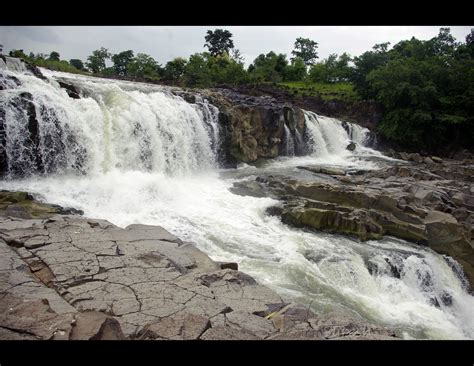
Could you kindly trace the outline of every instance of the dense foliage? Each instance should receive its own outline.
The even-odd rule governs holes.
[[[355,60],[354,73],[352,79],[356,89],[362,96],[381,102],[385,109],[384,117],[379,127],[381,133],[390,139],[408,147],[432,151],[447,147],[472,147],[474,139],[474,64],[472,38],[472,32],[466,39],[466,44],[455,42],[448,28],[442,28],[438,36],[424,42],[415,38],[397,43],[390,51],[386,44],[376,46],[373,51],[365,53]]]

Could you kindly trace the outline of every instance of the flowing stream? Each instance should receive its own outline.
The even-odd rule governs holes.
[[[406,339],[474,339],[474,298],[467,293],[459,265],[454,260],[424,248],[393,238],[364,242],[342,236],[305,231],[282,224],[278,218],[264,214],[266,208],[278,202],[272,199],[234,195],[229,189],[235,181],[264,173],[311,174],[295,168],[306,163],[367,169],[376,169],[392,161],[364,145],[367,130],[338,120],[306,112],[305,116],[312,153],[301,157],[280,157],[259,168],[243,164],[236,169],[219,169],[216,152],[219,140],[218,109],[201,98],[191,105],[162,86],[87,77],[42,70],[49,82],[31,75],[17,65],[9,67],[8,62],[0,66],[0,73],[19,80],[0,92],[1,153],[8,157],[8,176],[0,182],[0,189],[25,190],[36,194],[45,201],[83,210],[86,216],[105,219],[121,227],[136,223],[160,225],[184,240],[192,241],[215,260],[238,262],[240,269],[276,291],[284,298],[309,306],[317,313],[341,310],[394,329]],[[38,122],[40,141],[34,152],[27,138],[28,116],[22,108],[15,107],[15,98],[25,92],[30,93]],[[80,90],[82,99],[71,99],[57,82],[61,78]],[[295,148],[295,141],[286,141],[289,156]],[[345,148],[352,141],[357,145],[353,152]]]

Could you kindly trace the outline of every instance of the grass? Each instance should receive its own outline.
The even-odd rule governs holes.
[[[297,82],[284,82],[278,83],[278,86],[288,90],[298,95],[305,96],[319,96],[325,100],[332,100],[336,99],[340,100],[353,101],[360,99],[356,92],[355,92],[351,83],[344,82],[334,83],[317,83],[311,82],[299,81]]]

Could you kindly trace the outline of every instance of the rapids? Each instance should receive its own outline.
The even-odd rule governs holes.
[[[305,116],[313,153],[307,156],[293,157],[295,141],[286,141],[288,156],[275,159],[261,167],[242,164],[236,169],[220,169],[217,160],[217,148],[219,140],[218,110],[202,98],[192,105],[160,86],[87,77],[42,70],[49,82],[36,78],[18,67],[0,67],[0,73],[16,77],[21,84],[1,91],[0,102],[4,141],[1,147],[7,153],[10,172],[17,172],[16,163],[25,174],[22,178],[11,174],[0,182],[1,189],[30,191],[45,201],[84,210],[85,216],[105,219],[123,227],[136,223],[160,225],[184,240],[193,241],[214,260],[238,262],[240,269],[276,291],[285,299],[309,306],[318,314],[340,309],[396,330],[405,339],[474,339],[474,298],[467,293],[459,264],[428,249],[393,238],[364,242],[338,235],[311,232],[283,225],[276,217],[265,215],[265,209],[278,203],[272,199],[239,196],[228,191],[234,182],[261,174],[272,173],[296,175],[308,174],[295,167],[304,164],[322,164],[374,170],[394,161],[363,145],[368,130],[338,120],[306,112]],[[24,91],[32,94],[40,131],[39,152],[44,172],[37,171],[33,163],[34,155],[26,149],[25,132],[28,122],[26,114],[10,106],[12,99]],[[65,80],[81,91],[82,99],[71,99],[55,80]],[[351,153],[345,147],[353,140],[357,148]]]

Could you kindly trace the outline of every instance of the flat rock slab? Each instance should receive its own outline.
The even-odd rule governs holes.
[[[268,339],[284,333],[289,337],[299,337],[296,333],[288,333],[288,328],[279,328],[275,322],[264,317],[278,310],[280,318],[288,307],[275,292],[259,284],[251,277],[234,269],[237,263],[216,263],[191,243],[186,243],[160,227],[144,225],[132,225],[122,229],[104,220],[96,220],[66,215],[58,215],[43,219],[0,218],[0,339],[55,339],[91,340],[154,339]],[[301,320],[293,320],[291,324],[296,327]]]

